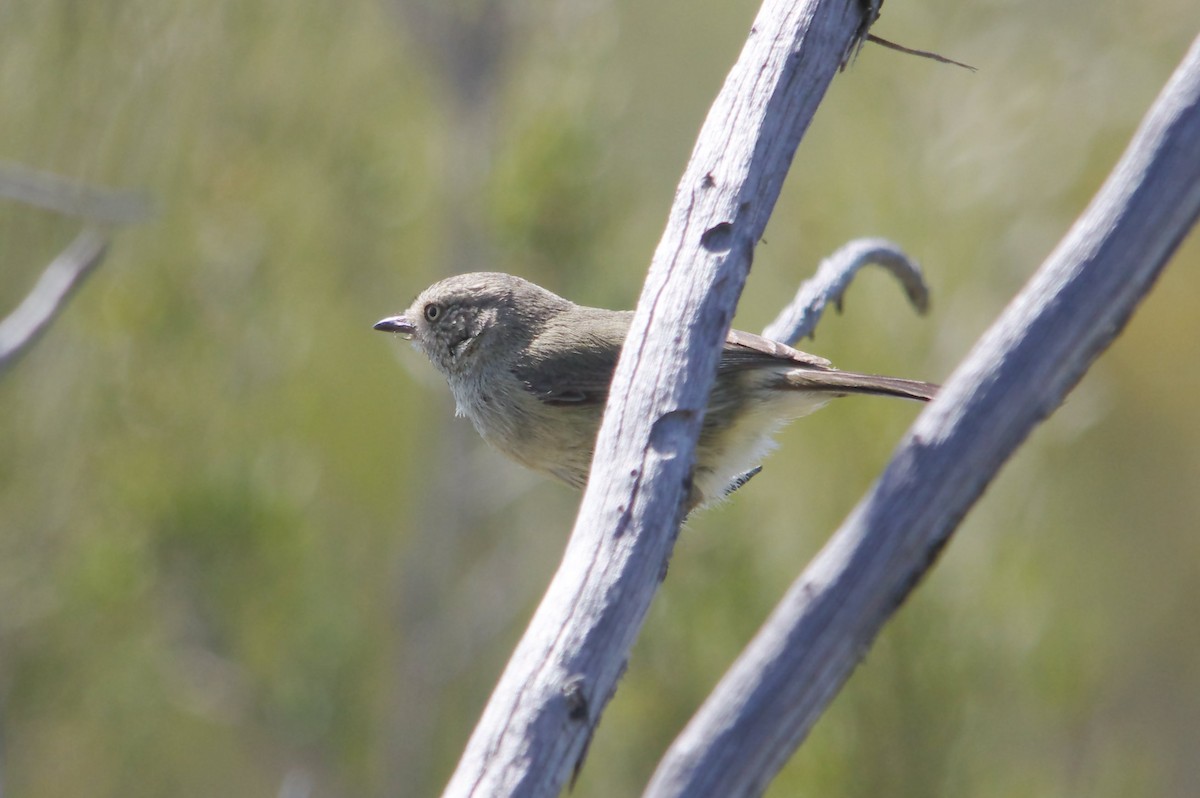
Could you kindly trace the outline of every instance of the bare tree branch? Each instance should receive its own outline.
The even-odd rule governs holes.
[[[896,244],[881,238],[863,238],[848,242],[821,263],[815,275],[801,285],[795,297],[764,330],[763,335],[773,340],[793,344],[805,337],[812,336],[825,308],[831,300],[840,311],[845,292],[860,269],[868,264],[883,266],[899,280],[913,306],[922,314],[927,311],[929,302],[928,290],[918,263],[909,258]]]
[[[0,375],[13,364],[33,344],[64,309],[67,301],[82,282],[102,261],[107,250],[107,238],[96,230],[86,228],[44,271],[34,287],[17,308],[0,322]]]
[[[592,732],[615,687],[667,563],[683,511],[697,437],[720,350],[752,259],[799,141],[835,72],[878,12],[851,0],[767,0],[752,26],[749,39],[708,116],[675,197],[664,236],[657,249],[615,376],[597,444],[591,479],[562,564],[494,692],[446,790],[447,796],[556,796],[583,755]]]
[[[83,218],[94,223],[109,224],[130,224],[146,220],[151,214],[151,203],[144,193],[138,191],[97,187],[11,163],[0,163],[0,197],[10,199],[67,216]]]
[[[747,796],[760,794],[810,729],[887,621],[926,573],[960,521],[1003,464],[1039,422],[1050,414],[1120,331],[1200,213],[1200,42],[1198,38],[1152,108],[1106,184],[1050,257],[979,342],[915,424],[879,480],[797,582],[666,755],[645,794],[649,796]]]
[[[69,298],[84,280],[102,261],[107,251],[108,237],[92,227],[86,227],[69,246],[45,269],[35,286],[16,309],[0,323],[0,373],[4,372],[32,345],[63,310]],[[105,225],[124,224],[142,221],[151,216],[151,203],[143,192],[98,187],[10,163],[0,163],[0,197],[13,200],[68,216],[82,217],[92,224]]]

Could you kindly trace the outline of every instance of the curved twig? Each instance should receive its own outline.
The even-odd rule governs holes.
[[[801,285],[795,297],[764,330],[763,335],[768,338],[793,345],[803,337],[811,337],[827,305],[831,300],[840,312],[846,290],[859,270],[866,265],[878,265],[888,270],[901,283],[911,304],[923,315],[927,310],[929,303],[928,289],[919,265],[911,259],[893,242],[880,238],[862,238],[848,242],[821,263],[815,275]]]

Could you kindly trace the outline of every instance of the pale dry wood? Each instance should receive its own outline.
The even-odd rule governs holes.
[[[12,365],[33,345],[64,310],[69,299],[91,272],[102,262],[107,251],[108,237],[96,227],[145,221],[151,214],[151,203],[143,192],[95,186],[15,164],[0,162],[0,199],[9,199],[67,216],[83,217],[89,225],[47,266],[30,292],[14,310],[0,322],[0,374]]]
[[[63,312],[67,302],[83,281],[102,261],[107,250],[107,238],[97,230],[85,229],[45,269],[33,288],[16,308],[0,322],[0,374],[15,363],[41,336],[49,326]]]
[[[1200,214],[1200,42],[1198,38],[1146,117],[1131,144],[1098,195],[1050,257],[979,342],[914,425],[879,480],[797,582],[665,756],[647,790],[647,797],[758,796],[801,741],[871,644],[877,634],[931,566],[959,522],[1003,464],[1039,422],[1050,414],[1121,329]]]
[[[133,190],[102,187],[80,182],[51,173],[34,170],[18,164],[0,162],[0,197],[17,201],[66,216],[83,218],[94,224],[130,224],[146,220],[152,213],[151,202],[143,192]]]
[[[584,754],[592,731],[614,690],[668,560],[683,512],[695,442],[721,345],[749,268],[753,249],[762,234],[797,145],[832,77],[875,17],[853,0],[767,0],[755,21],[747,43],[708,116],[675,197],[664,236],[657,248],[615,377],[588,488],[561,565],[492,696],[444,794],[448,796],[556,796]]]
[[[813,277],[802,284],[794,298],[763,331],[764,337],[794,345],[802,338],[812,336],[816,326],[829,302],[833,302],[837,310],[841,309],[845,293],[854,278],[862,268],[868,265],[876,265],[888,270],[902,285],[910,302],[918,312],[923,314],[928,310],[929,300],[928,289],[919,265],[907,256],[899,246],[885,239],[877,238],[863,238],[848,242],[823,261]]]

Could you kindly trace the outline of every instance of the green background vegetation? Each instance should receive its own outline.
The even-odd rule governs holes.
[[[755,2],[240,2],[11,0],[0,5],[0,159],[102,185],[143,189],[156,200],[155,219],[117,232],[111,254],[50,333],[0,381],[0,780],[8,796],[429,795],[442,787],[508,654],[558,561],[578,497],[500,460],[454,414],[448,391],[416,353],[369,328],[437,277],[474,268],[517,272],[583,303],[632,306],[698,126],[750,27]],[[1200,388],[1200,251],[1193,235],[1117,344],[1008,466],[772,789],[772,796],[1182,796],[1200,793],[1200,430],[1194,407]],[[924,263],[935,299],[928,319],[917,319],[885,276],[865,274],[807,347],[846,367],[942,380],[1084,208],[1200,25],[1194,0],[974,3],[889,1],[878,34],[975,64],[976,75],[870,46],[835,83],[799,153],[746,290],[736,324],[759,330],[823,257],[853,236],[887,235]],[[866,399],[843,402],[788,429],[764,473],[730,502],[690,522],[574,795],[636,795],[657,758],[790,582],[871,482],[917,408]],[[79,222],[8,202],[0,204],[0,308],[13,308]]]

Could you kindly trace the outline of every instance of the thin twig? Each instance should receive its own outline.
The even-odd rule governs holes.
[[[69,298],[87,276],[101,263],[107,250],[108,238],[96,230],[89,228],[81,232],[68,247],[59,254],[43,272],[34,287],[15,310],[0,322],[0,375],[24,354],[63,310]]]
[[[929,302],[928,289],[919,265],[911,259],[894,243],[882,238],[862,238],[848,242],[821,263],[815,275],[801,285],[795,297],[764,330],[763,335],[768,338],[793,345],[803,337],[811,337],[828,303],[832,301],[840,312],[845,292],[860,269],[867,265],[878,265],[888,270],[901,283],[911,304],[923,315],[927,310]]]
[[[103,224],[130,224],[143,221],[152,216],[152,205],[148,197],[140,191],[99,187],[11,163],[0,163],[0,197],[14,200],[66,216],[82,218],[91,222]]]
[[[907,54],[931,60],[940,63],[957,66],[968,70],[976,73],[977,68],[968,64],[954,60],[931,51],[910,48],[890,41],[873,34],[867,34],[866,40],[890,49]]]

